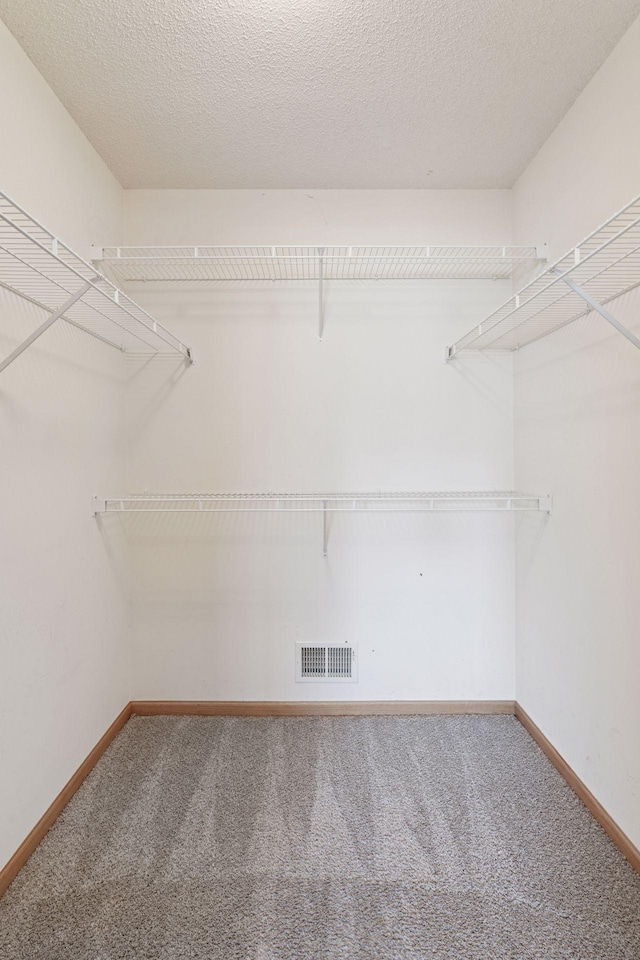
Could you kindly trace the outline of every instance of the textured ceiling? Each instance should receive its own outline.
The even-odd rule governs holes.
[[[209,188],[473,188],[510,187],[639,12],[640,0],[313,0],[39,0],[0,0],[0,15],[124,187]]]

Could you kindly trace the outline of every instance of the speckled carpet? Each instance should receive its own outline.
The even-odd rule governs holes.
[[[0,903],[0,957],[4,960],[175,960],[498,960],[638,960],[640,956],[640,880],[515,719],[506,717],[329,718],[133,718],[116,739]]]

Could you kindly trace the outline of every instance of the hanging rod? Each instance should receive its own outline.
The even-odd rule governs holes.
[[[50,316],[0,364],[0,373],[56,321],[62,319],[124,352],[148,352],[178,355],[193,363],[191,350],[168,330],[86,262],[5,194],[0,191],[0,287],[40,308]]]
[[[590,234],[578,245],[541,273],[483,321],[444,352],[447,361],[469,352],[488,350],[516,350],[540,339],[593,311],[597,312],[636,346],[640,346],[637,337],[629,331],[605,309],[605,305],[640,285],[640,196],[636,198]]]
[[[394,513],[501,512],[538,511],[551,513],[552,497],[531,495],[511,491],[465,491],[461,492],[385,492],[363,493],[235,493],[213,494],[148,494],[119,498],[93,498],[93,514],[188,513],[321,513],[323,517],[323,555],[327,554],[328,532],[328,516],[337,513]]]

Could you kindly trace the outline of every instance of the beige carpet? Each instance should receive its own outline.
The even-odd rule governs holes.
[[[135,718],[125,727],[0,903],[0,957],[4,960],[175,960],[507,960],[638,960],[640,956],[640,880],[513,717],[418,717],[414,718]]]

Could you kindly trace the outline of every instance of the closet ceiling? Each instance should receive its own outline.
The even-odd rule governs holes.
[[[122,184],[130,188],[499,188],[510,187],[640,11],[640,0],[407,0],[57,0],[0,0],[1,17]]]

